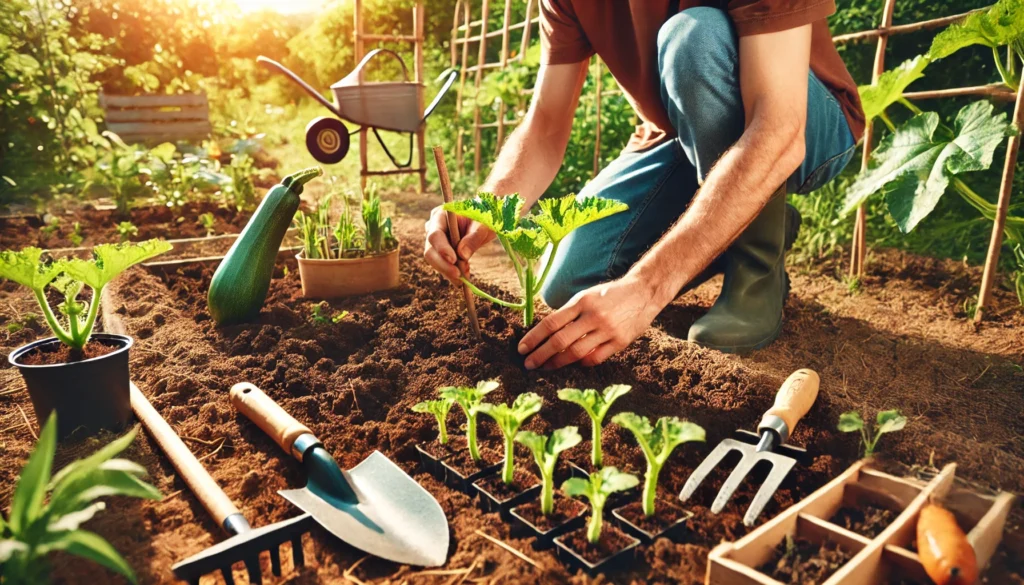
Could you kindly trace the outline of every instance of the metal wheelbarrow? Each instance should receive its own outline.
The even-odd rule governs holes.
[[[329,101],[296,74],[276,61],[259,55],[257,61],[274,68],[288,77],[338,117],[317,117],[307,124],[305,135],[306,147],[315,160],[325,164],[339,163],[349,151],[351,134],[367,128],[371,129],[390,160],[399,168],[406,168],[412,163],[413,136],[433,111],[455,81],[458,72],[450,71],[441,89],[421,115],[418,109],[418,95],[424,84],[410,81],[406,65],[395,52],[385,49],[376,49],[368,52],[352,72],[331,86],[335,103]],[[401,66],[405,80],[394,82],[369,82],[365,80],[365,69],[371,60],[382,54],[390,54]],[[409,158],[404,162],[399,162],[392,154],[379,134],[379,129],[409,134]],[[350,132],[340,119],[357,124],[359,128]]]

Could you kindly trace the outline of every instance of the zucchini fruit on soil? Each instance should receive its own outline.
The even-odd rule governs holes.
[[[920,512],[917,525],[917,544],[919,557],[925,571],[936,585],[975,585],[978,575],[975,552],[951,511],[930,502]]]
[[[211,316],[218,325],[224,325],[244,322],[255,317],[259,312],[266,298],[279,248],[299,206],[304,184],[323,173],[319,167],[313,167],[289,175],[269,191],[218,267],[211,281],[207,299]]]

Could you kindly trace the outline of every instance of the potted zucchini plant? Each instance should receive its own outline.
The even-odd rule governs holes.
[[[52,412],[59,412],[57,432],[58,438],[66,438],[79,428],[89,435],[103,429],[118,430],[131,421],[129,363],[129,350],[133,342],[129,336],[93,332],[103,291],[106,285],[127,268],[171,249],[171,245],[158,239],[139,243],[101,244],[94,247],[90,260],[76,258],[53,260],[40,248],[30,247],[17,252],[0,251],[0,276],[32,290],[46,322],[54,336],[29,343],[12,351],[7,360],[22,373],[38,421],[46,421]],[[54,312],[47,298],[47,289],[57,290],[63,300]],[[86,301],[79,298],[85,286],[91,294]]]
[[[533,547],[539,550],[551,547],[554,538],[563,533],[583,525],[585,506],[577,500],[555,495],[554,484],[558,460],[561,453],[578,445],[583,439],[574,425],[555,430],[550,436],[522,430],[515,438],[516,442],[524,445],[531,451],[540,473],[542,482],[539,500],[523,503],[510,509],[510,516],[517,520],[517,526],[521,527],[526,536],[535,536]]]
[[[488,476],[477,480],[472,484],[480,496],[480,504],[488,512],[498,511],[505,522],[509,520],[508,512],[512,507],[536,494],[541,488],[539,479],[532,473],[516,468],[514,462],[515,438],[524,422],[541,410],[543,399],[535,393],[529,392],[517,397],[511,405],[483,403],[478,408],[479,412],[490,417],[497,423],[504,437],[504,461],[501,474]]]
[[[586,478],[571,478],[562,484],[562,490],[571,497],[585,497],[591,503],[591,514],[587,527],[564,534],[554,539],[558,557],[571,567],[582,570],[592,575],[624,568],[632,562],[634,553],[640,541],[611,525],[603,524],[603,511],[610,496],[615,493],[636,487],[640,480],[634,475],[622,472],[614,467],[605,467]]]
[[[474,386],[449,386],[438,389],[441,399],[450,399],[460,406],[466,418],[466,450],[454,454],[440,462],[445,471],[445,482],[452,487],[470,495],[474,494],[473,482],[498,470],[502,466],[491,453],[481,453],[477,439],[477,423],[479,410],[485,396],[499,387],[499,383],[493,380],[479,382]]]
[[[417,444],[416,447],[421,463],[425,470],[434,475],[443,479],[443,469],[440,465],[440,461],[452,454],[449,437],[447,431],[447,417],[455,401],[451,398],[441,398],[420,402],[412,407],[413,411],[419,413],[428,413],[433,415],[437,422],[439,430],[437,441],[426,445]]]
[[[631,386],[622,384],[614,384],[607,387],[600,393],[593,389],[580,390],[573,388],[565,388],[558,391],[558,399],[579,405],[587,413],[592,423],[592,436],[591,463],[594,470],[599,470],[603,466],[602,437],[602,428],[603,422],[613,403],[631,390]],[[590,472],[584,470],[582,476],[588,476]]]
[[[380,199],[372,185],[367,191],[361,205],[361,222],[357,220],[346,199],[342,198],[343,208],[336,221],[332,221],[329,210],[332,198],[329,196],[320,201],[315,209],[308,213],[298,210],[295,219],[304,247],[297,256],[303,297],[332,298],[364,294],[396,287],[399,283],[399,243],[393,234],[391,218],[383,215]]]
[[[613,423],[632,431],[647,461],[642,499],[613,510],[613,516],[620,521],[625,529],[646,544],[662,536],[675,540],[679,539],[685,530],[686,522],[693,515],[671,502],[675,498],[662,498],[661,513],[656,515],[657,487],[660,472],[674,449],[685,442],[705,441],[705,430],[696,424],[673,417],[662,417],[653,426],[646,417],[627,412],[614,416]]]

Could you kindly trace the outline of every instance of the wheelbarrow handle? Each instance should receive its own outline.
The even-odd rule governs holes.
[[[292,448],[299,437],[306,434],[313,436],[312,431],[289,414],[271,398],[253,384],[246,382],[234,384],[230,391],[230,400],[236,409],[252,421],[275,441],[278,445],[301,461],[303,456]]]
[[[779,434],[780,443],[785,442],[792,433],[799,422],[807,413],[813,405],[818,395],[820,380],[817,373],[809,369],[799,369],[791,374],[782,385],[776,395],[774,404],[764,415],[758,428],[759,434],[769,429]]]
[[[454,69],[448,72],[448,77],[439,91],[423,113],[422,120],[424,121],[431,115],[453,84],[458,76],[458,71]]]
[[[308,84],[296,74],[289,69],[278,62],[261,55],[257,57],[257,62],[277,70],[288,77],[333,113],[339,117],[341,117],[340,113],[334,104],[328,100],[318,91]]]

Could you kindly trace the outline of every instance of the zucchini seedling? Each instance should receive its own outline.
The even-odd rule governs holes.
[[[439,429],[438,442],[442,445],[447,445],[449,440],[447,435],[446,420],[450,410],[455,401],[451,398],[440,398],[440,399],[424,401],[417,404],[412,407],[413,411],[419,413],[428,413],[433,414],[438,424]]]
[[[577,404],[588,414],[592,422],[592,451],[591,458],[594,469],[600,469],[602,465],[602,441],[601,436],[603,422],[613,402],[631,390],[631,385],[616,384],[606,387],[601,394],[593,389],[580,390],[572,388],[566,388],[558,391],[559,399]]]
[[[467,444],[473,462],[479,462],[481,458],[477,442],[477,415],[484,396],[498,388],[499,383],[494,380],[478,382],[475,387],[462,387],[452,386],[440,388],[438,392],[441,398],[450,399],[457,403],[463,411],[467,420],[466,424]]]
[[[634,475],[619,471],[616,467],[604,467],[600,471],[591,473],[588,479],[578,478],[571,478],[563,483],[561,489],[571,497],[585,497],[589,500],[592,510],[587,530],[587,539],[592,544],[596,544],[600,538],[603,521],[603,510],[609,497],[616,492],[628,490],[638,485],[639,479]]]
[[[517,397],[511,405],[485,403],[479,404],[478,411],[492,418],[497,424],[503,433],[505,454],[502,472],[502,481],[506,484],[512,483],[514,471],[514,440],[524,422],[540,410],[544,401],[537,393],[529,392]]]
[[[550,436],[528,431],[519,432],[514,440],[530,449],[539,469],[542,480],[541,501],[541,513],[546,516],[552,513],[554,506],[554,476],[558,458],[561,453],[579,444],[583,440],[575,426],[568,426],[554,431]]]
[[[612,417],[614,423],[629,430],[633,433],[645,456],[647,463],[643,493],[643,510],[645,515],[649,517],[654,515],[658,477],[673,450],[681,443],[705,440],[705,432],[703,428],[691,422],[683,421],[676,417],[662,417],[652,426],[648,418],[627,412]]]
[[[907,419],[896,409],[879,412],[876,417],[875,431],[874,436],[870,436],[865,422],[858,411],[851,411],[841,414],[837,428],[844,433],[859,431],[864,449],[864,457],[873,457],[878,442],[883,434],[901,430],[907,425]]]
[[[553,264],[559,244],[569,233],[587,224],[628,209],[626,204],[609,199],[592,196],[579,199],[574,195],[538,200],[538,209],[525,217],[521,217],[525,201],[517,194],[500,197],[490,193],[480,193],[476,198],[446,203],[443,209],[477,222],[492,230],[510,258],[523,291],[522,300],[517,303],[501,300],[481,290],[464,277],[460,279],[477,295],[501,306],[523,311],[525,325],[531,325],[534,317],[534,299],[542,287]],[[550,248],[545,267],[538,272],[534,264]]]

